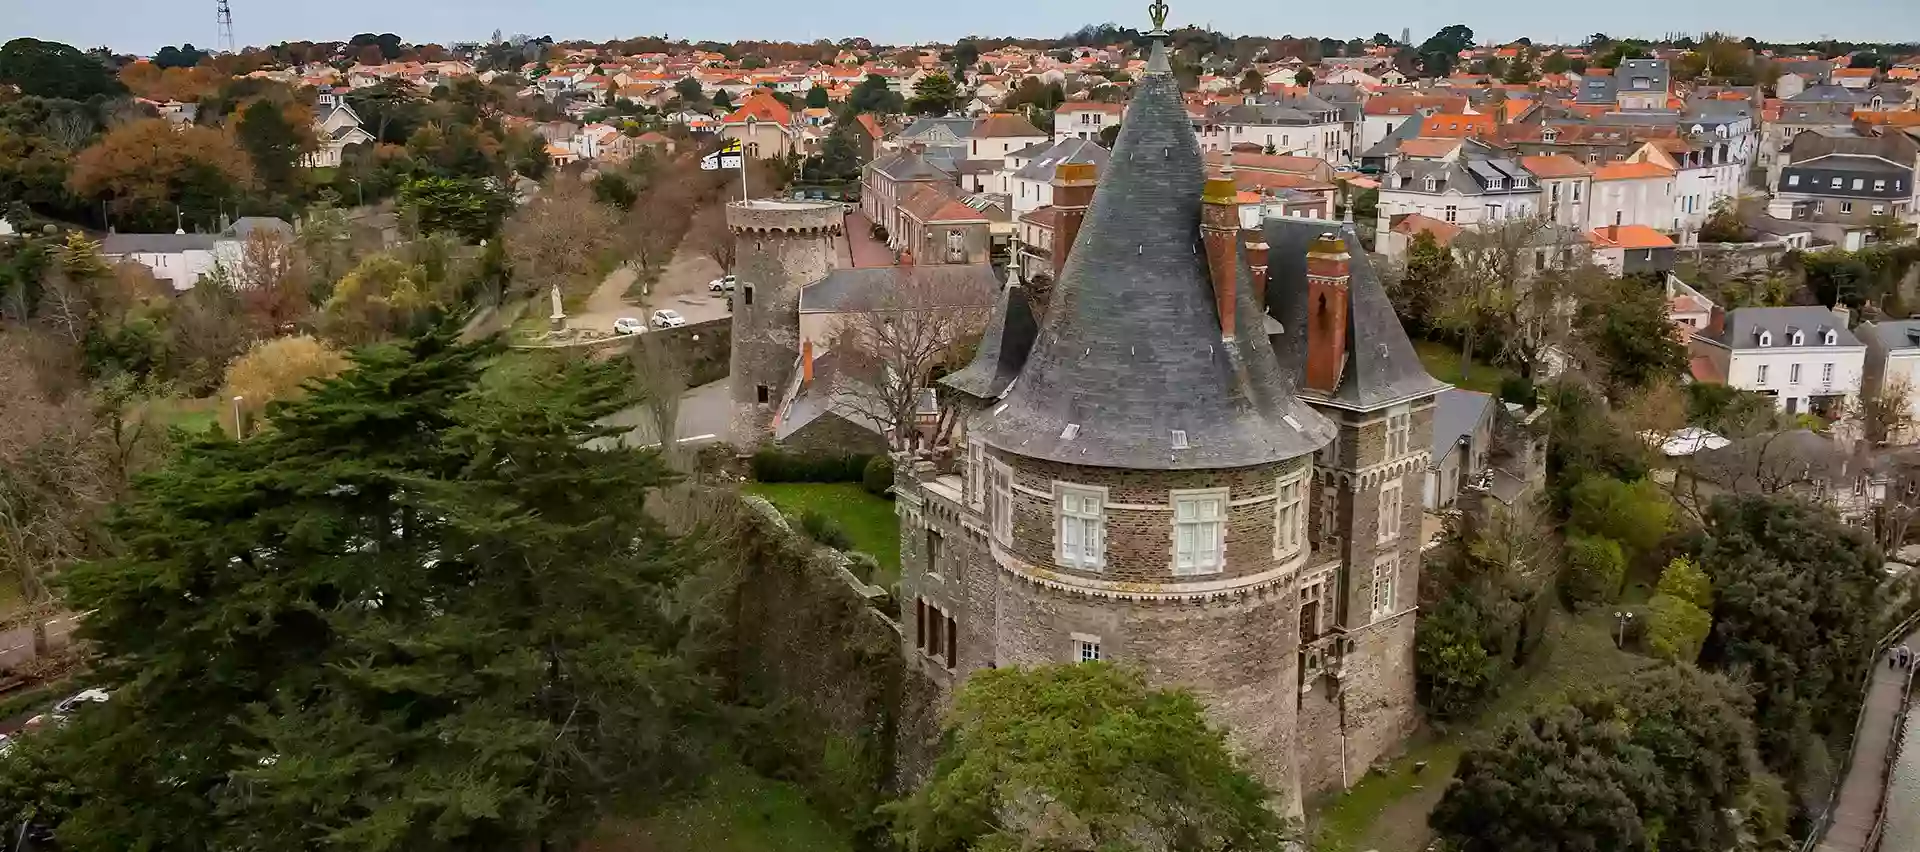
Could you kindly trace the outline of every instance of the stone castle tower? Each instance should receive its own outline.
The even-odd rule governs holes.
[[[803,286],[825,277],[836,265],[835,237],[842,231],[844,213],[837,203],[777,200],[730,202],[725,215],[736,242],[736,290],[733,297],[731,356],[733,403],[731,434],[733,444],[743,452],[754,452],[772,433],[772,422],[783,394],[793,378],[800,346],[799,303]]]
[[[1433,397],[1446,387],[1424,373],[1350,225],[1279,217],[1243,230],[1231,170],[1210,180],[1158,34],[1110,160],[1076,233],[1056,244],[1058,274],[1043,306],[1018,284],[1005,289],[972,365],[944,379],[946,398],[968,412],[951,461],[929,455],[898,467],[907,652],[937,682],[950,689],[979,668],[1107,659],[1139,666],[1156,682],[1189,686],[1204,698],[1246,758],[1297,814],[1303,795],[1349,784],[1403,739],[1415,720],[1412,659],[1421,480],[1429,453]]]

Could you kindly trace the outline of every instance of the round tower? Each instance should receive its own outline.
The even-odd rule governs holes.
[[[733,299],[730,377],[734,406],[731,422],[732,443],[743,453],[751,453],[772,438],[778,412],[794,376],[800,352],[799,305],[802,288],[825,277],[835,267],[835,238],[842,230],[844,213],[837,203],[776,200],[730,202],[726,219],[736,242],[736,289]]]

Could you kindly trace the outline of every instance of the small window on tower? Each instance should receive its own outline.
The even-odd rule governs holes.
[[[744,304],[749,305],[754,304],[754,286],[749,284],[744,286],[742,290],[743,294]]]
[[[770,401],[770,388],[765,385],[756,385],[756,392],[757,402],[764,405]]]
[[[1091,635],[1075,633],[1072,637],[1072,645],[1073,661],[1082,663],[1100,661],[1104,658],[1102,650],[1100,637]]]

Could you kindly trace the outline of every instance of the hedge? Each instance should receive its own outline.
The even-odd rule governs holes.
[[[771,448],[757,451],[750,462],[754,480],[766,483],[799,482],[863,482],[867,466],[872,457],[867,455],[824,456],[802,455]]]

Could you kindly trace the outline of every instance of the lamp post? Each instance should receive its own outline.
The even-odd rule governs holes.
[[[1634,617],[1634,613],[1630,611],[1615,611],[1617,626],[1617,647],[1624,648],[1624,632],[1627,625],[1631,623]]]
[[[236,439],[244,438],[244,425],[242,409],[245,397],[241,395],[237,395],[232,398],[233,413],[235,421],[236,429],[235,433]]]
[[[364,207],[364,187],[359,179],[355,178],[348,178],[356,187],[358,202],[357,206]]]

